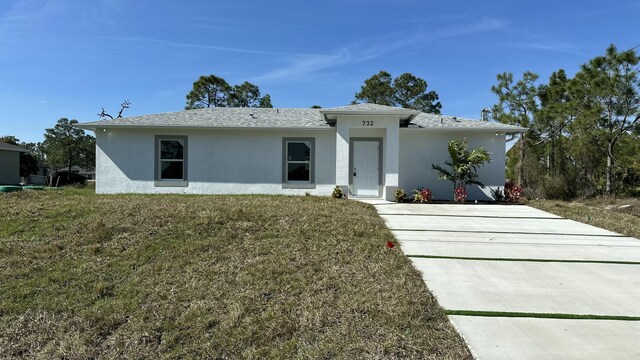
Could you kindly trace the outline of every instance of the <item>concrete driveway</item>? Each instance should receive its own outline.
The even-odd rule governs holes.
[[[640,359],[640,240],[566,219],[526,206],[410,204],[398,204],[374,200],[374,205],[400,243],[402,250],[422,273],[424,280],[478,359]]]

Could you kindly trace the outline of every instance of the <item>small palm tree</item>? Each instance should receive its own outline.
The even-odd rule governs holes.
[[[431,168],[439,172],[439,179],[452,181],[454,186],[454,193],[456,188],[463,187],[470,184],[474,184],[484,188],[484,184],[477,180],[478,176],[477,172],[478,168],[491,160],[489,152],[485,149],[481,147],[468,150],[469,145],[466,139],[461,140],[451,140],[448,145],[448,150],[450,159],[444,162],[452,170],[447,170],[439,165],[433,164]]]

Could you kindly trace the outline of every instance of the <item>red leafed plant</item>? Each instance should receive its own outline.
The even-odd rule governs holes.
[[[523,193],[523,188],[517,185],[512,181],[505,182],[504,193],[507,200],[508,201],[514,203],[519,203],[523,201],[524,200]]]
[[[395,244],[393,242],[389,241],[386,242],[386,247],[389,248],[394,248],[395,246]]]
[[[464,186],[458,186],[454,191],[454,195],[456,203],[457,202],[464,202],[467,198],[468,195]]]
[[[415,190],[414,191],[414,200],[415,202],[426,203],[430,202],[432,199],[432,192],[430,189],[426,188],[419,188]]]

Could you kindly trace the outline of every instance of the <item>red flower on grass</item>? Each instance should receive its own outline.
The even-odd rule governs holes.
[[[389,248],[394,248],[395,246],[395,244],[393,242],[389,241],[386,242],[386,247]]]

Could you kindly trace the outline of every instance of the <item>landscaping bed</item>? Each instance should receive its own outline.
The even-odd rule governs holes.
[[[88,190],[67,189],[57,192],[18,192],[0,196],[0,323],[0,357],[77,358],[395,358],[471,359],[468,349],[422,281],[421,276],[397,247],[389,248],[384,244],[395,239],[371,206],[358,202],[316,197],[248,196],[125,195],[99,196]]]

